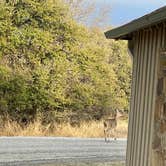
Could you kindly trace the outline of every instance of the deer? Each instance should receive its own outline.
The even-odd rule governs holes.
[[[122,112],[121,114],[117,108],[114,113],[114,115],[109,118],[105,119],[103,123],[104,125],[104,130],[105,142],[109,142],[109,138],[111,137],[112,134],[114,136],[114,140],[116,140],[115,132],[117,125],[117,118],[122,116]]]

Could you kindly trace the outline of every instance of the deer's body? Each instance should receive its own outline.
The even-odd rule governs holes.
[[[110,135],[114,136],[114,138],[116,141],[115,130],[117,126],[117,118],[121,116],[123,116],[118,112],[120,111],[116,110],[114,116],[113,116],[110,118],[105,119],[103,123],[104,125],[104,129],[105,141],[108,142],[110,137],[112,136]]]

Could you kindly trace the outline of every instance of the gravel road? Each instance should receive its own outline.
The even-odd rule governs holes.
[[[93,163],[102,162],[102,163],[106,162],[123,161],[125,160],[126,142],[126,139],[111,140],[111,143],[104,143],[104,139],[96,138],[90,138],[86,139],[80,138],[74,138],[52,137],[0,137],[0,166],[26,166],[48,164],[55,164],[59,165],[63,163]]]

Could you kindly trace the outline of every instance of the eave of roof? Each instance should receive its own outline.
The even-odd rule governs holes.
[[[128,23],[124,25],[114,29],[110,30],[106,32],[105,33],[106,38],[113,39],[129,39],[132,32],[134,32],[139,30],[153,25],[164,21],[165,19],[166,21],[166,6],[163,7],[151,13],[139,18]]]

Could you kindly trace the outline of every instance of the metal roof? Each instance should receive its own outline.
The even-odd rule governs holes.
[[[130,22],[124,25],[114,29],[110,30],[106,32],[105,31],[105,36],[110,39],[130,39],[131,33],[147,27],[157,24],[166,20],[166,6],[163,7],[153,12],[144,16]]]

